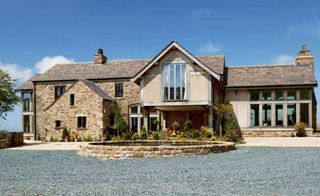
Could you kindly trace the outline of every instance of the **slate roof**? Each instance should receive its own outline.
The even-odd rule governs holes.
[[[81,79],[82,82],[98,95],[102,98],[106,100],[112,100],[112,98],[108,93],[104,91],[93,82],[83,79]]]
[[[213,71],[217,73],[218,74],[223,74],[224,69],[225,57],[223,56],[197,56],[199,57],[195,57],[204,64]]]
[[[29,90],[33,90],[33,84],[31,79],[28,80],[19,86],[16,90],[17,91]]]
[[[313,74],[308,66],[299,66],[291,64],[292,65],[266,65],[252,66],[248,66],[226,67],[226,87],[244,87],[267,86],[275,86],[298,85],[317,85],[317,81],[315,79]]]

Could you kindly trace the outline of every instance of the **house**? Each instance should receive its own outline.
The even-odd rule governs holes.
[[[218,131],[220,126],[213,106],[225,103],[233,104],[233,111],[228,114],[234,117],[240,130],[244,135],[259,136],[289,136],[293,131],[293,125],[297,122],[305,122],[309,136],[316,127],[316,100],[314,89],[318,84],[314,76],[314,58],[304,44],[297,56],[295,64],[281,65],[235,66],[225,66],[225,56],[194,56],[174,40],[157,55],[151,59],[129,60],[108,60],[100,48],[94,58],[94,62],[88,62],[64,64],[57,64],[44,73],[33,77],[18,88],[23,99],[23,132],[32,133],[36,139],[55,137],[61,137],[62,128],[67,127],[78,132],[81,136],[88,132],[98,139],[102,137],[103,128],[109,125],[113,110],[112,103],[113,99],[121,110],[122,116],[131,132],[140,132],[142,126],[152,129],[154,119],[159,121],[158,129],[163,130],[170,127],[175,120],[181,125],[187,120],[191,120],[195,129],[205,126]]]

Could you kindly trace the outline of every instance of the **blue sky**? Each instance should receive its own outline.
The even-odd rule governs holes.
[[[225,55],[227,65],[247,65],[281,63],[289,63],[293,61],[302,43],[306,43],[316,58],[315,62],[316,78],[319,79],[320,51],[320,1],[282,0],[222,1],[180,1],[176,0],[154,1],[141,0],[121,1],[98,1],[93,0],[73,1],[56,1],[34,0],[24,1],[5,0],[0,2],[1,11],[0,16],[0,68],[9,70],[17,79],[19,84],[35,73],[42,72],[55,63],[74,61],[90,61],[98,48],[103,48],[108,59],[128,59],[152,57],[158,53],[164,46],[174,39],[195,55]],[[15,111],[10,113],[6,121],[0,119],[0,129],[21,130],[21,120],[20,107],[18,106]],[[320,98],[319,88],[316,92]]]

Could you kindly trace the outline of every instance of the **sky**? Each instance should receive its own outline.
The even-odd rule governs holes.
[[[91,61],[98,48],[103,48],[108,59],[134,59],[154,57],[158,53],[172,40],[176,40],[194,55],[225,55],[227,66],[293,63],[295,58],[303,43],[306,43],[315,57],[315,70],[316,80],[320,75],[320,1],[296,0],[245,0],[241,1],[233,0],[204,0],[184,1],[174,0],[150,1],[134,0],[127,1],[77,0],[58,0],[54,1],[44,0],[30,0],[26,1],[2,0],[0,4],[0,69],[6,69],[17,81],[17,86],[35,74],[44,72],[56,63]],[[0,128],[19,132],[22,128],[21,106],[17,106],[14,111],[8,114],[7,120],[0,120]],[[318,103],[318,122],[320,122],[320,108]],[[319,100],[320,94],[318,87],[315,93]]]

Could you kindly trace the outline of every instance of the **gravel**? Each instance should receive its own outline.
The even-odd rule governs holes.
[[[237,150],[219,154],[201,156],[164,158],[141,158],[125,160],[99,160],[92,158],[86,158],[78,156],[75,151],[26,151],[0,150],[0,195],[141,195],[221,195],[320,195],[320,148],[269,148],[241,147]]]

